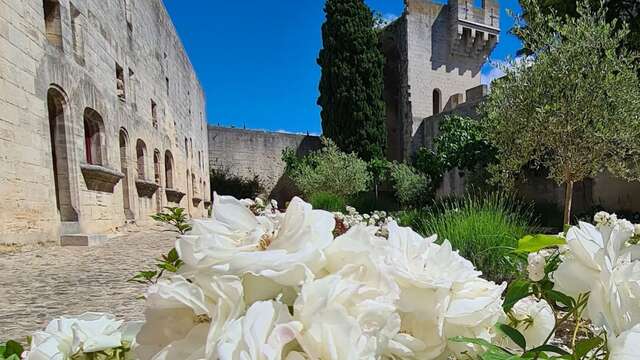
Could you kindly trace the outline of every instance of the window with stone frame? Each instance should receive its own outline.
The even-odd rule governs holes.
[[[124,70],[122,66],[120,66],[116,61],[115,65],[116,73],[116,92],[117,96],[121,101],[125,101],[126,99],[125,79],[124,74]]]
[[[173,157],[170,151],[168,149],[165,153],[165,176],[166,188],[172,189],[173,187]]]
[[[85,150],[85,159],[86,163],[94,165],[104,165],[104,155],[106,154],[104,140],[104,124],[102,118],[98,112],[90,108],[86,108],[84,112],[84,128]]]
[[[138,139],[136,145],[137,172],[137,178],[140,179],[145,179],[145,170],[146,146],[144,142],[140,139]]]
[[[154,100],[151,100],[151,109],[152,125],[156,128],[158,128],[159,125],[158,122],[157,105]]]
[[[61,15],[61,8],[59,0],[44,0],[43,3],[45,27],[45,32],[47,40],[50,44],[62,50],[63,48],[62,26]]]

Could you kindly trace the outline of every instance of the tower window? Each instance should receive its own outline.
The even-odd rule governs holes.
[[[170,93],[170,81],[168,77],[165,78],[166,86],[166,93],[168,97]]]
[[[441,92],[438,88],[433,90],[433,95],[432,99],[433,103],[433,115],[435,115],[441,112],[442,111],[441,96]]]
[[[125,86],[124,75],[124,71],[122,67],[117,63],[116,64],[116,93],[119,99],[123,101],[125,101],[126,97]]]
[[[49,43],[54,46],[62,50],[63,46],[62,30],[61,15],[61,11],[60,4],[58,0],[44,0],[43,5],[44,9],[45,31],[46,37]]]

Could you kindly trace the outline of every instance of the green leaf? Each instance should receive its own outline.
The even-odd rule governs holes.
[[[503,348],[493,344],[483,339],[479,338],[472,338],[459,336],[449,338],[449,341],[468,344],[473,344],[478,345],[488,350],[493,350],[496,352],[500,352],[505,353],[509,355],[513,355],[509,351]]]
[[[524,336],[516,329],[506,324],[497,324],[496,327],[499,331],[508,337],[517,345],[522,349],[526,351],[526,340]]]
[[[526,280],[520,279],[511,283],[508,288],[505,297],[503,308],[505,312],[509,312],[514,305],[520,300],[530,295],[530,282]]]
[[[5,350],[5,355],[9,356],[13,355],[17,355],[19,360],[21,355],[24,351],[24,349],[21,344],[15,341],[11,340],[9,340],[5,345],[6,349]]]
[[[573,308],[575,305],[575,300],[569,296],[557,291],[549,289],[544,289],[544,295],[557,303],[561,303],[570,308]]]
[[[539,234],[537,235],[528,235],[524,237],[518,241],[518,246],[515,252],[528,253],[534,253],[546,248],[553,247],[566,244],[566,240],[560,236],[552,235]]]
[[[579,359],[587,355],[591,350],[595,349],[601,345],[605,341],[599,337],[593,337],[595,338],[585,339],[577,342],[575,346],[574,357],[575,359]]]
[[[526,352],[521,356],[524,358],[529,358],[537,356],[535,355],[540,355],[540,353],[549,352],[557,354],[564,356],[570,356],[571,354],[561,348],[558,347],[553,345],[546,344],[541,346],[540,346],[530,350]]]

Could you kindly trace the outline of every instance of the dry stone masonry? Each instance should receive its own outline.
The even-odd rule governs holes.
[[[203,216],[210,201],[208,187],[208,154],[204,93],[161,0],[0,0],[0,198],[4,201],[0,211],[0,243],[24,243],[62,240],[71,243],[85,243],[98,240],[129,222],[145,225],[151,223],[149,215],[168,205],[183,206],[194,217]]]

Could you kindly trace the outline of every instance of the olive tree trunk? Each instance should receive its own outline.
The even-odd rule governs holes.
[[[572,181],[567,181],[565,186],[564,209],[564,225],[570,225],[571,221],[571,212],[573,192],[574,182]]]

